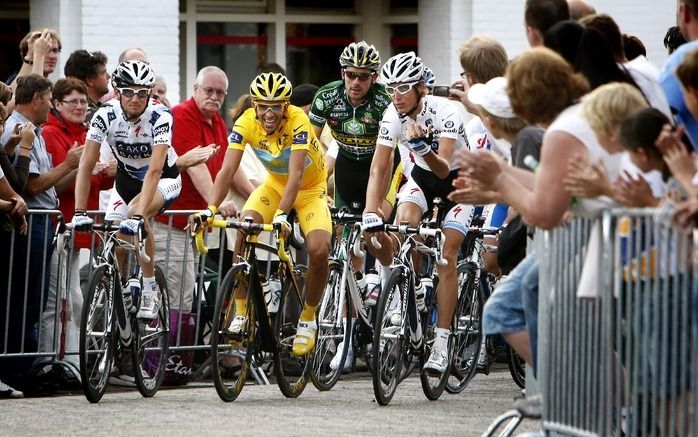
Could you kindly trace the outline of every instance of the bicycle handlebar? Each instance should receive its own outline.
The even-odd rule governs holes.
[[[357,235],[355,239],[354,238],[353,251],[354,255],[358,258],[362,258],[365,256],[365,252],[361,250],[361,240],[360,235]],[[359,234],[361,231],[362,223],[358,222],[354,224],[354,228]]]
[[[278,245],[277,254],[280,260],[286,262],[290,260],[290,256],[285,247],[285,240],[279,236],[281,229],[281,223],[269,224],[263,224],[246,221],[242,222],[215,219],[205,224],[197,225],[192,229],[192,234],[195,238],[196,247],[199,252],[204,254],[208,254],[208,249],[205,244],[203,233],[206,228],[228,228],[241,230],[248,233],[256,233],[265,231],[269,232],[273,232]]]

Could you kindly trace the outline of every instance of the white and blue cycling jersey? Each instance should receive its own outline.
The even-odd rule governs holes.
[[[177,155],[172,145],[173,118],[168,108],[162,104],[150,102],[141,116],[136,121],[127,121],[117,98],[106,103],[96,111],[91,121],[87,135],[87,139],[100,143],[106,141],[117,161],[118,171],[123,173],[136,180],[143,181],[149,167],[150,158],[154,147],[160,145],[168,145],[168,155],[162,171],[162,177],[172,178],[178,175],[176,164]]]

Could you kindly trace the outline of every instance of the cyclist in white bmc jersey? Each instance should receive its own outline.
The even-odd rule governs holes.
[[[90,176],[99,156],[101,143],[106,140],[117,161],[117,170],[114,187],[107,207],[105,220],[120,222],[120,232],[127,235],[135,235],[140,224],[150,235],[150,227],[148,220],[163,210],[178,197],[181,189],[181,179],[176,163],[177,156],[172,147],[172,115],[164,105],[151,101],[150,97],[154,83],[154,75],[149,65],[139,61],[124,61],[118,65],[111,77],[116,97],[100,107],[92,118],[76,181],[76,209],[73,221],[76,230],[90,230],[92,223],[85,210],[90,184]],[[137,317],[144,319],[154,319],[160,307],[158,286],[154,277],[154,241],[149,237],[146,241],[146,252],[150,258],[149,262],[139,259],[143,277],[141,302]]]
[[[447,196],[453,189],[452,182],[457,177],[458,167],[454,159],[455,152],[468,147],[461,118],[457,109],[451,101],[427,95],[423,75],[423,62],[412,52],[396,55],[388,60],[381,71],[381,78],[393,103],[385,112],[381,123],[366,196],[366,206],[363,216],[363,229],[368,232],[381,230],[384,218],[379,208],[386,189],[383,175],[387,171],[394,144],[407,145],[411,150],[415,162],[408,181],[400,191],[397,209],[397,222],[406,222],[415,227],[424,215],[432,210],[434,198],[439,197],[447,203]],[[448,366],[448,339],[451,334],[449,329],[457,298],[457,285],[456,266],[459,249],[472,219],[473,206],[446,203],[447,211],[442,227],[446,237],[443,256],[449,263],[444,266],[438,266],[439,280],[437,298],[437,326],[434,347],[423,369],[431,373],[444,373]],[[383,247],[379,259],[387,260],[392,257],[390,241],[385,233],[376,234]]]

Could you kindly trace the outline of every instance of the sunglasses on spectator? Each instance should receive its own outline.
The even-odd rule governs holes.
[[[386,86],[385,89],[387,93],[391,96],[393,96],[396,92],[400,94],[401,95],[403,95],[410,91],[414,85],[415,85],[419,82],[415,81],[415,82],[404,83],[397,86]]]
[[[136,94],[139,98],[144,99],[148,97],[150,93],[150,89],[146,88],[141,89],[137,90],[130,88],[118,88],[121,95],[129,99],[133,98]]]
[[[227,95],[227,91],[210,87],[201,87],[202,91],[208,96],[210,96],[215,93],[216,97],[223,97]]]
[[[344,70],[345,76],[349,79],[351,80],[358,79],[363,82],[367,81],[368,80],[372,77],[373,73],[365,73],[367,72],[358,73],[346,70]]]
[[[262,112],[265,113],[270,110],[273,112],[279,112],[283,111],[284,108],[284,104],[273,104],[255,103],[256,108]]]

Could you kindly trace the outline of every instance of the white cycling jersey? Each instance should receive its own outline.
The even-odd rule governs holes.
[[[405,134],[408,124],[417,123],[422,129],[427,130],[431,127],[433,135],[431,147],[434,152],[438,154],[438,145],[440,137],[456,139],[454,152],[465,148],[469,148],[462,120],[458,111],[453,102],[442,98],[428,95],[422,98],[423,108],[414,120],[409,117],[400,115],[394,105],[389,105],[384,114],[380,126],[377,144],[393,148],[396,143],[401,143],[400,147],[406,147],[401,144],[406,144]],[[412,153],[415,165],[427,171],[432,171],[421,156]],[[458,169],[455,152],[451,159],[450,170]]]
[[[150,101],[143,114],[136,121],[127,121],[118,99],[112,99],[97,110],[92,118],[86,139],[101,143],[106,141],[117,160],[118,170],[139,181],[143,181],[147,172],[154,145],[168,145],[168,155],[163,168],[163,177],[177,177],[178,171],[175,166],[177,155],[172,146],[172,138],[173,118],[168,108],[161,104]]]

